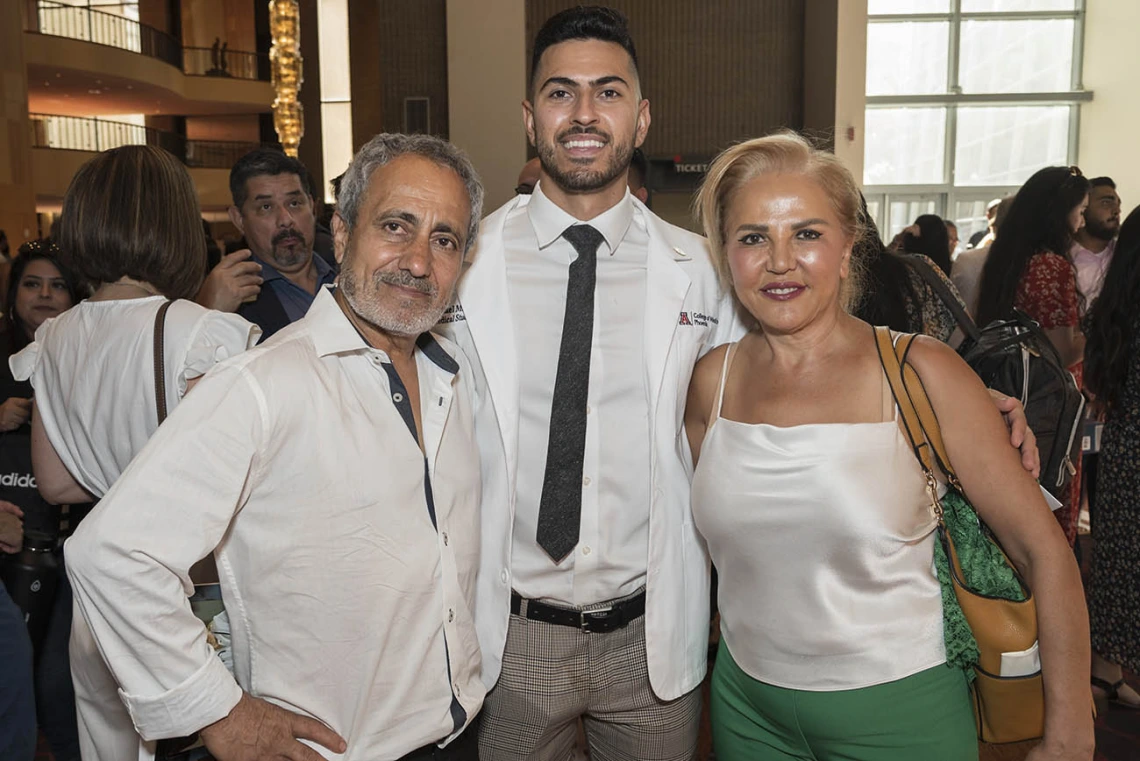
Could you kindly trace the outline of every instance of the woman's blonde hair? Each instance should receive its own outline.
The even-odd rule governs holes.
[[[745,141],[730,147],[717,156],[710,166],[694,201],[694,211],[705,232],[716,267],[726,289],[732,291],[732,281],[726,251],[725,218],[728,204],[743,185],[759,176],[777,174],[797,174],[809,176],[824,190],[839,220],[843,233],[853,245],[860,232],[861,193],[852,175],[833,153],[815,148],[802,136],[789,131]],[[857,302],[862,264],[852,253],[850,271],[841,291],[842,306],[847,309]]]

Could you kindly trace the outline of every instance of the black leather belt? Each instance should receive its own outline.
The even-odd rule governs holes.
[[[644,614],[645,610],[645,592],[643,591],[633,597],[616,602],[608,607],[596,610],[585,611],[561,607],[534,600],[527,600],[525,617],[530,620],[571,627],[590,633],[607,633],[623,628]],[[511,614],[520,615],[523,598],[512,590],[511,599]]]

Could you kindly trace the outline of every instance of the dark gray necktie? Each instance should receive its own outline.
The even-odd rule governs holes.
[[[552,403],[546,466],[541,496],[536,538],[538,543],[556,563],[564,559],[579,541],[590,361],[593,331],[597,249],[604,236],[590,225],[573,225],[562,234],[575,248],[579,256],[569,267],[565,315]]]

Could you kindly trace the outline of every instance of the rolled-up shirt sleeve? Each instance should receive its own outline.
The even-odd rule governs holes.
[[[205,640],[204,626],[192,613],[187,596],[193,591],[188,569],[216,548],[259,477],[258,455],[266,421],[266,406],[259,388],[244,369],[244,357],[238,357],[212,371],[185,397],[65,546],[67,568],[77,604],[120,688],[120,694],[140,735],[147,740],[188,735],[226,716],[241,697],[241,689]]]

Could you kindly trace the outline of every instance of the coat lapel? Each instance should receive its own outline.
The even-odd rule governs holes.
[[[475,249],[471,255],[471,263],[459,287],[459,298],[496,413],[512,483],[515,476],[515,464],[517,460],[518,400],[519,391],[514,328],[510,308],[503,240],[503,222],[508,215],[503,214],[486,221],[495,223],[492,229],[482,231]]]
[[[645,332],[645,358],[651,417],[656,418],[657,406],[662,382],[685,298],[692,282],[683,265],[690,257],[686,252],[673,247],[663,227],[651,213],[644,211],[649,235],[649,246],[647,262],[647,278]]]

